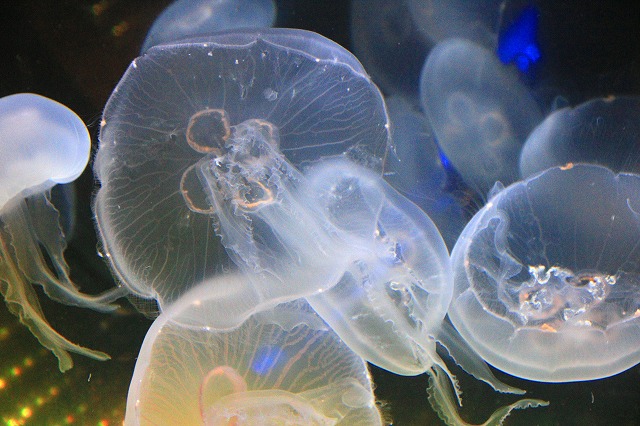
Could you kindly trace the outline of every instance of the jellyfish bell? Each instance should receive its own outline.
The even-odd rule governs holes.
[[[638,153],[640,126],[640,97],[634,96],[608,96],[610,97],[593,99],[574,107],[563,107],[552,112],[531,132],[522,149],[519,165],[521,176],[525,178],[539,173],[551,167],[564,165],[568,163],[594,163],[607,167],[616,172],[640,173],[640,158]]]
[[[54,184],[72,182],[82,173],[88,161],[90,150],[90,136],[82,120],[68,108],[50,99],[34,94],[15,94],[0,99],[0,156],[3,164],[0,173],[0,289],[8,307],[45,347],[57,355],[60,371],[68,370],[73,365],[69,352],[74,352],[100,360],[109,359],[107,354],[74,344],[56,332],[45,319],[32,284],[40,285],[47,296],[61,303],[104,311],[114,309],[108,303],[122,295],[120,289],[94,296],[82,294],[69,277],[69,269],[63,255],[66,245],[66,239],[60,219],[60,213],[51,202],[50,192]]]
[[[183,39],[235,29],[246,28],[263,28],[273,26],[276,18],[276,6],[274,0],[177,0],[168,6],[155,20],[145,39],[141,52],[143,53],[153,46],[177,41]]]
[[[238,327],[230,329],[217,329],[210,319],[216,315],[217,306],[206,300],[216,293],[202,288],[213,284],[208,282],[194,288],[162,313],[150,328],[140,351],[128,395],[125,421],[126,425],[151,424],[309,424],[370,425],[383,424],[373,394],[370,376],[364,361],[349,349],[331,329],[301,300],[277,306],[253,315]],[[244,279],[241,274],[213,278],[223,282],[229,278],[239,281]],[[214,288],[226,286],[218,283]]]
[[[529,133],[542,119],[538,106],[513,69],[506,68],[491,52],[478,44],[462,39],[449,39],[440,43],[432,50],[423,67],[420,86],[422,105],[430,120],[440,147],[468,185],[485,196],[497,180],[507,184],[518,180],[518,155]]]
[[[446,313],[450,301],[452,288],[447,249],[439,231],[427,215],[388,185],[380,176],[345,159],[326,160],[310,169],[308,178],[311,192],[316,194],[316,206],[342,234],[343,246],[351,247],[350,264],[336,286],[307,298],[311,305],[352,349],[369,361],[383,368],[401,374],[421,374],[431,366],[435,352],[435,336]]]
[[[0,156],[4,163],[1,171],[0,208],[4,207],[8,202],[19,194],[23,197],[33,194],[43,192],[60,183],[67,183],[74,180],[82,173],[89,159],[90,147],[90,138],[87,128],[79,117],[69,109],[50,99],[34,94],[25,93],[3,97],[0,105],[2,117],[0,125],[0,137],[2,141],[0,148]],[[41,122],[48,127],[34,125]]]
[[[582,164],[570,164],[552,168],[508,187],[497,193],[466,227],[452,253],[454,293],[449,315],[455,327],[475,351],[493,366],[512,375],[536,381],[555,382],[591,380],[614,375],[640,362],[636,331],[640,308],[636,285],[639,271],[638,242],[639,237],[638,195],[640,176],[632,174],[617,174],[602,166]]]
[[[221,227],[226,213],[242,215],[268,212],[268,200],[295,193],[299,171],[321,158],[344,154],[380,171],[389,140],[388,119],[381,95],[355,57],[338,45],[314,33],[288,29],[235,30],[206,38],[153,47],[134,61],[114,91],[105,109],[94,170],[101,184],[95,203],[95,214],[105,251],[116,276],[138,296],[157,299],[161,307],[169,304],[195,284],[220,272],[221,264],[230,264],[215,229]],[[238,227],[230,239],[243,245],[250,238],[249,229]],[[220,207],[213,204],[210,191],[220,189],[217,184],[228,185]],[[237,177],[227,165],[243,169],[243,178]],[[282,166],[283,170],[269,169],[269,164]]]

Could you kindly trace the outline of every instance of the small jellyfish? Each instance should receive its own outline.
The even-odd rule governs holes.
[[[531,176],[554,166],[561,166],[567,163],[593,163],[605,166],[616,172],[625,172],[640,173],[640,97],[627,96],[611,97],[594,99],[572,108],[568,107],[559,109],[550,114],[531,133],[524,144],[520,157],[520,171],[523,178]]]
[[[491,365],[512,375],[536,381],[555,382],[591,380],[614,375],[640,362],[638,328],[640,313],[640,254],[639,250],[640,232],[640,176],[633,174],[616,174],[602,165],[568,164],[550,169],[510,186],[494,195],[465,228],[452,253],[455,287],[449,315],[455,327],[472,348]]]
[[[276,6],[274,0],[177,0],[165,9],[154,22],[146,37],[141,52],[143,53],[153,46],[229,30],[244,28],[259,28],[270,27],[274,24],[276,16]]]
[[[91,144],[88,130],[80,118],[66,107],[50,99],[34,94],[15,94],[0,99],[0,157],[2,164],[0,171],[0,290],[10,311],[31,331],[38,340],[58,358],[60,370],[64,372],[73,366],[69,351],[100,360],[109,359],[107,354],[74,344],[56,332],[45,319],[33,285],[40,285],[49,298],[65,304],[105,311],[112,309],[107,303],[121,295],[119,288],[108,294],[91,296],[80,293],[76,285],[70,280],[68,267],[63,256],[66,243],[59,212],[51,202],[50,193],[53,186],[74,181],[82,172],[88,162]]]
[[[224,225],[224,214],[232,213],[241,219],[254,211],[265,211],[271,196],[278,200],[286,191],[295,195],[298,170],[324,157],[344,155],[381,172],[389,140],[388,119],[382,96],[355,57],[343,48],[315,33],[289,29],[263,29],[230,32],[186,43],[155,46],[133,62],[113,93],[105,109],[94,170],[101,184],[95,203],[96,218],[106,254],[118,278],[138,296],[157,299],[161,307],[170,303],[194,285],[230,266],[225,250],[232,251],[234,244],[259,244],[246,226],[261,226],[246,222],[228,234],[228,245],[215,233]],[[210,192],[224,181],[206,178],[217,174],[229,177],[224,208],[215,207]],[[235,167],[243,168],[245,175],[236,173]]]
[[[213,294],[207,286],[224,287],[226,279],[243,280],[242,275],[215,277],[223,283],[206,282],[191,290],[158,317],[148,332],[139,354],[128,394],[125,425],[167,424],[248,425],[312,424],[335,425],[382,425],[382,420],[376,404],[369,373],[365,362],[348,348],[332,330],[302,301],[293,302],[253,315],[237,328],[226,330],[217,329],[210,324],[211,313],[208,299]]]
[[[420,88],[422,105],[430,120],[440,146],[467,184],[485,196],[497,180],[509,185],[518,179],[518,158],[521,147],[529,133],[542,119],[538,106],[516,75],[502,64],[490,51],[472,42],[460,39],[450,39],[439,44],[432,50],[423,68]]]

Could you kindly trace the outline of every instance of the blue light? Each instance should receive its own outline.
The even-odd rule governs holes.
[[[508,64],[513,62],[523,72],[527,72],[531,65],[539,61],[541,54],[539,47],[536,41],[539,22],[539,11],[533,6],[529,6],[523,10],[516,20],[503,32],[499,36],[497,53],[503,63]]]
[[[449,160],[441,149],[438,149],[439,153],[439,158],[442,165],[444,169],[448,172],[450,172],[453,168]]]
[[[279,358],[282,353],[280,348],[271,346],[264,346],[259,348],[256,354],[253,362],[251,366],[251,370],[255,373],[262,376],[267,374],[271,372],[272,368],[277,364]]]

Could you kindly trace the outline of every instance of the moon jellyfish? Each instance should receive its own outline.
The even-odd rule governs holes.
[[[211,281],[194,288],[162,313],[150,328],[140,351],[128,395],[125,425],[163,424],[198,425],[281,425],[381,425],[382,421],[375,402],[370,377],[365,362],[348,348],[332,330],[302,301],[279,305],[270,310],[253,315],[238,327],[230,330],[219,330],[212,326],[209,319],[213,315],[206,300],[216,293],[209,288],[215,282]],[[227,277],[217,277],[214,288],[224,287]],[[242,276],[230,276],[235,280],[241,280]]]
[[[145,52],[152,46],[173,42],[183,39],[229,30],[243,28],[255,28],[272,27],[276,17],[276,7],[273,0],[177,0],[165,9],[154,22],[146,37],[141,51]]]
[[[0,289],[10,312],[17,316],[39,341],[58,358],[60,370],[64,372],[74,365],[68,352],[74,352],[99,360],[109,359],[107,354],[74,344],[56,332],[45,319],[33,285],[40,285],[48,297],[64,304],[103,310],[112,309],[105,303],[112,298],[82,294],[70,279],[68,267],[63,255],[66,245],[59,212],[50,200],[50,192],[53,185],[73,182],[82,172],[88,162],[91,144],[88,130],[80,118],[66,107],[50,99],[34,94],[15,94],[0,99],[0,158],[2,162],[0,169]]]
[[[518,176],[518,158],[521,147],[529,133],[542,119],[538,106],[512,70],[505,68],[490,51],[474,43],[460,39],[450,39],[439,44],[431,51],[422,71],[420,90],[422,104],[431,122],[439,145],[466,182],[481,193],[486,194],[497,180],[507,184],[516,181]]]
[[[420,31],[434,44],[452,38],[463,38],[488,47],[494,46],[497,38],[497,26],[499,25],[503,7],[503,0],[493,0],[481,2],[472,2],[461,0],[434,0],[426,2],[422,0],[406,0],[409,7]]]
[[[153,47],[143,56],[134,60],[105,107],[100,136],[100,144],[94,168],[101,185],[95,204],[95,212],[105,251],[118,278],[138,296],[157,299],[161,307],[169,304],[194,285],[215,274],[224,260],[224,249],[217,232],[224,225],[224,214],[232,213],[243,220],[250,212],[266,210],[268,198],[298,193],[295,188],[298,170],[324,157],[344,155],[381,172],[389,138],[388,120],[382,97],[357,60],[348,51],[315,33],[288,29],[266,29],[230,32],[195,41]],[[234,176],[221,208],[212,203],[210,193],[221,181],[205,177],[217,174]],[[229,244],[254,244],[247,228],[237,227],[234,238],[228,233]],[[234,167],[244,167],[245,175],[235,173]],[[289,200],[300,205],[293,195]],[[278,155],[268,154],[277,149]]]
[[[570,162],[577,163],[597,163],[618,172],[622,171],[640,173],[640,97],[612,97],[594,99],[572,108],[566,107],[553,112],[532,131],[525,143],[520,156],[520,169],[522,177],[527,177],[545,170],[550,167],[563,165]]]
[[[532,380],[554,382],[591,380],[614,375],[640,362],[638,323],[640,314],[640,294],[637,287],[640,277],[640,175],[616,173],[599,165],[568,165],[550,169],[500,191],[474,217],[464,230],[452,253],[455,287],[449,315],[455,327],[474,350],[493,366],[510,374]]]

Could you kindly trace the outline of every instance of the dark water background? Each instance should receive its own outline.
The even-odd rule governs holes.
[[[131,60],[136,57],[145,35],[153,20],[170,1],[132,0],[75,1],[53,0],[3,1],[0,7],[0,96],[21,92],[35,92],[54,99],[73,109],[88,125],[96,148],[98,125],[104,104]],[[58,305],[41,296],[45,316],[54,328],[71,341],[110,353],[111,361],[100,362],[73,355],[75,367],[65,374],[59,373],[56,359],[0,304],[0,420],[5,424],[58,425],[72,424],[101,426],[122,424],[127,391],[138,351],[150,322],[123,300],[121,310],[109,315]],[[613,94],[640,94],[640,2],[568,1],[537,1],[544,30],[540,34],[545,60],[538,78],[544,78],[575,104],[592,97]],[[508,383],[528,390],[531,397],[550,400],[550,407],[517,412],[505,422],[509,425],[640,425],[640,366],[613,377],[596,381],[567,384],[541,384],[517,379],[497,372],[498,376]],[[91,199],[97,188],[92,173],[88,168],[77,183],[77,223],[66,255],[74,279],[86,293],[95,293],[113,286],[112,276],[99,254],[91,210]],[[401,377],[373,368],[377,396],[385,410],[397,425],[442,425],[426,400],[427,376]],[[344,1],[316,0],[283,0],[278,2],[280,25],[316,31],[349,48],[349,3]],[[479,422],[498,406],[516,400],[498,393],[454,368],[460,379],[464,395],[463,415],[468,421]]]

